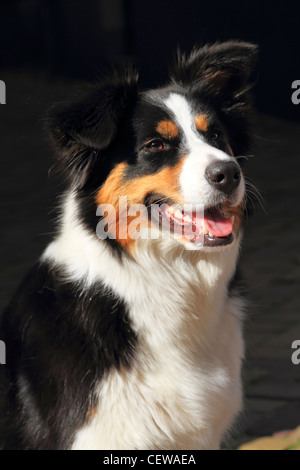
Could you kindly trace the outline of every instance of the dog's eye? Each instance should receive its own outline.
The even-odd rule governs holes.
[[[165,146],[161,139],[155,139],[149,142],[145,145],[145,148],[153,151],[157,151],[164,150],[165,148]]]
[[[212,133],[211,137],[214,142],[216,142],[220,139],[221,135],[221,131],[220,131],[216,129],[214,129]]]

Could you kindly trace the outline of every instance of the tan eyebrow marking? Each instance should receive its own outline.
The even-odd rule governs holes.
[[[196,128],[200,131],[204,131],[205,133],[208,129],[208,119],[207,115],[203,114],[197,114],[195,117],[195,122]]]
[[[164,120],[166,121],[160,121],[157,125],[156,129],[158,133],[162,135],[164,138],[169,139],[175,138],[178,134],[179,130],[176,124],[172,121]]]

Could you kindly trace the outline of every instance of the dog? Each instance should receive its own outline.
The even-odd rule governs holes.
[[[6,449],[182,449],[219,449],[222,441],[242,406],[241,368],[244,351],[242,332],[243,301],[234,284],[242,236],[246,196],[246,185],[241,162],[250,145],[251,92],[257,49],[255,45],[239,41],[228,41],[194,48],[189,55],[178,51],[167,85],[151,90],[138,90],[138,72],[130,67],[110,72],[81,99],[73,103],[54,106],[49,113],[48,127],[55,154],[58,171],[67,179],[67,188],[62,198],[59,222],[56,236],[22,283],[3,316],[0,335],[7,347],[7,392],[1,418],[1,448]],[[135,231],[129,230],[138,215],[131,209],[136,206],[143,212]]]

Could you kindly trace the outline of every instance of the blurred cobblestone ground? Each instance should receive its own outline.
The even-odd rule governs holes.
[[[300,298],[299,294],[300,264],[299,238],[300,228],[299,206],[300,194],[299,174],[300,170],[300,124],[281,120],[270,116],[258,115],[255,133],[255,157],[249,159],[246,165],[246,172],[260,190],[264,200],[266,212],[259,208],[247,224],[242,257],[242,271],[248,293],[248,309],[245,331],[247,350],[244,372],[245,406],[232,434],[223,445],[228,448],[236,448],[241,443],[285,429],[292,429],[300,425],[300,367],[291,363],[292,342],[300,337]],[[0,251],[1,260],[0,309],[6,305],[21,279],[51,238],[54,228],[53,219],[55,215],[53,208],[57,204],[58,186],[56,181],[47,174],[52,162],[52,157],[43,128],[43,117],[50,104],[68,97],[75,86],[63,81],[52,80],[42,75],[30,73],[20,74],[5,72],[0,77],[7,84],[7,104],[0,106],[0,144],[1,166],[0,206],[1,212]]]

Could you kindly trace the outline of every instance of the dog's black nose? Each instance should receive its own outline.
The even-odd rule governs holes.
[[[206,169],[205,176],[208,182],[214,187],[219,190],[228,195],[234,191],[238,186],[240,182],[241,178],[241,172],[239,166],[233,161],[215,161],[209,165]]]

